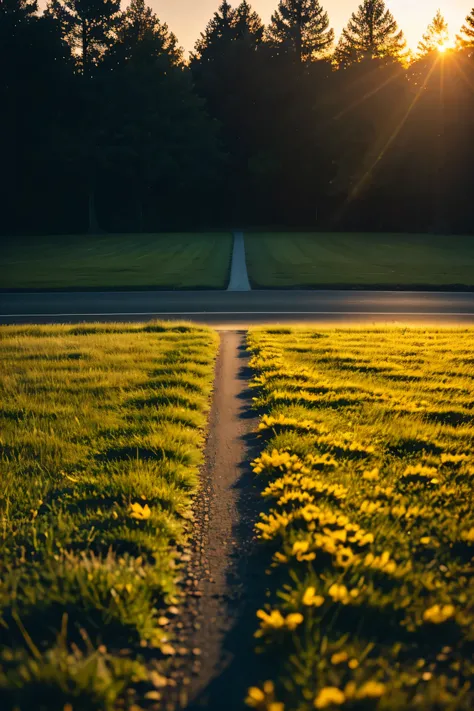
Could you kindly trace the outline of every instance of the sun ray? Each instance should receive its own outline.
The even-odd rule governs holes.
[[[429,71],[423,82],[418,89],[416,94],[396,128],[388,138],[383,147],[353,188],[350,193],[347,199],[348,203],[355,199],[380,161],[382,160],[387,151],[399,135],[406,124],[412,112],[416,106],[432,75],[435,70],[439,60],[436,60]]]

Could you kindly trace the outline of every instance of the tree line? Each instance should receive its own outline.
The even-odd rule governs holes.
[[[35,0],[0,0],[0,131],[4,182],[1,233],[144,231],[240,226],[395,231],[473,232],[474,208],[471,179],[474,153],[474,8],[451,46],[448,25],[439,11],[427,28],[415,53],[409,50],[402,30],[383,0],[362,0],[337,41],[328,14],[319,0],[280,0],[267,27],[246,0],[234,7],[222,1],[186,61],[176,37],[143,0],[134,0],[122,11],[119,0],[51,0],[41,14]]]

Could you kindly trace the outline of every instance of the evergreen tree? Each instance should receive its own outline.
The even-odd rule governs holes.
[[[449,39],[449,28],[447,23],[440,10],[438,10],[433,20],[428,27],[418,46],[418,57],[423,57],[435,51],[443,51],[447,46]]]
[[[92,67],[97,64],[113,40],[113,34],[119,18],[120,8],[120,0],[48,0],[47,13],[56,18],[60,25],[63,35],[78,58],[82,74],[90,74]]]
[[[344,30],[334,55],[335,62],[340,66],[345,66],[355,63],[367,58],[372,59],[389,58],[394,60],[403,61],[407,55],[406,44],[403,31],[399,30],[398,25],[390,11],[386,7],[384,0],[364,0],[357,11],[353,13],[347,26]]]
[[[130,4],[121,16],[117,31],[116,40],[110,49],[107,56],[107,64],[122,63],[134,59],[138,61],[140,56],[145,62],[150,62],[163,57],[170,66],[181,66],[183,62],[183,50],[178,44],[178,40],[165,23],[162,23],[150,7],[146,5],[144,0],[131,0]]]
[[[205,30],[195,44],[195,50],[192,59],[204,62],[218,61],[221,56],[222,48],[235,37],[234,28],[235,11],[226,0],[224,0],[218,8],[213,17],[209,22]]]
[[[128,195],[134,206],[134,227],[141,230],[152,221],[162,225],[175,212],[184,192],[196,210],[210,185],[218,158],[217,144],[214,128],[194,90],[190,70],[184,67],[182,53],[175,37],[143,0],[131,0],[121,19],[116,42],[105,59],[103,67],[107,70],[109,61],[115,70],[101,72],[99,78],[103,88],[102,103],[105,108],[101,123],[107,152],[105,170],[101,168],[116,184],[128,186]]]
[[[37,15],[37,4],[35,0],[3,0],[0,4],[0,118],[0,151],[4,181],[2,185],[2,226],[12,232],[27,225],[30,218],[40,222],[39,183],[46,190],[53,172],[51,154],[58,141],[58,120],[67,110],[69,91],[73,77],[69,49],[61,39],[58,26],[51,18]]]
[[[328,14],[323,8],[318,0],[280,0],[278,8],[272,16],[270,24],[267,29],[267,38],[269,43],[275,47],[280,48],[285,52],[294,54],[299,62],[307,62],[319,57],[329,49],[334,40],[334,32],[330,27]]]
[[[254,47],[262,42],[264,34],[264,26],[258,13],[253,10],[247,0],[243,0],[236,9],[233,16],[232,23],[233,34],[236,39],[245,39]]]
[[[467,17],[465,23],[462,27],[460,33],[457,37],[457,43],[460,48],[469,48],[474,47],[474,7],[471,13]]]

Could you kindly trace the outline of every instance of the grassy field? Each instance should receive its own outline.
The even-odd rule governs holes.
[[[131,288],[135,287],[176,288],[226,288],[229,275],[232,246],[232,237],[230,233],[197,234],[128,234],[93,236],[75,235],[44,237],[23,237],[7,238],[2,241],[2,258],[0,264],[0,288],[50,289],[63,288]]]
[[[270,562],[270,598],[258,615],[257,644],[267,656],[274,678],[249,690],[248,705],[263,711],[307,711],[311,709],[457,711],[474,709],[474,409],[474,330],[382,329],[325,330],[254,329],[247,340],[253,355],[255,405],[264,412],[260,421],[261,453],[252,466],[264,489],[258,535]]]
[[[0,706],[7,711],[108,711],[156,704],[167,683],[166,662],[175,652],[167,630],[181,596],[176,586],[180,551],[186,541],[190,524],[192,498],[197,490],[218,339],[211,330],[189,325],[141,325],[9,327],[0,328],[0,357],[2,364],[0,403]]]
[[[256,288],[306,288],[351,287],[393,288],[402,287],[423,288],[474,287],[474,237],[422,235],[390,234],[298,233],[256,233],[245,235],[247,263],[251,283]]]

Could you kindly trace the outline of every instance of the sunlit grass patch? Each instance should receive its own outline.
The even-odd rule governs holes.
[[[262,486],[262,512],[256,531],[267,552],[270,571],[270,598],[258,616],[257,645],[269,657],[275,671],[273,680],[249,691],[247,705],[260,709],[389,709],[466,710],[474,707],[473,673],[474,607],[474,428],[472,422],[474,395],[474,329],[416,329],[374,328],[370,329],[296,329],[277,332],[272,329],[251,329],[248,339],[254,371],[254,401],[261,414],[259,429],[262,451],[251,465]]]
[[[178,549],[187,541],[193,496],[197,491],[218,339],[209,329],[182,324],[122,325],[104,325],[0,328],[0,357],[3,371],[0,386],[0,539],[0,697],[9,705],[4,708],[63,710],[112,709],[124,706],[119,699],[130,684],[141,680],[146,693],[149,668],[140,659],[145,648],[151,649],[158,660],[171,652],[168,612],[181,598],[176,582],[179,571]]]

